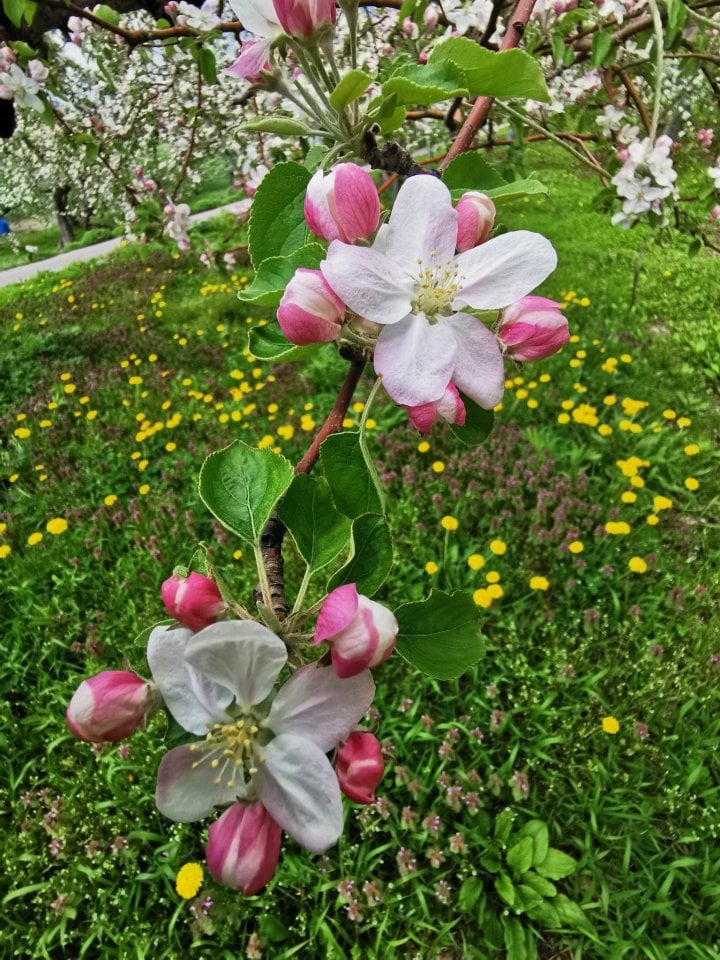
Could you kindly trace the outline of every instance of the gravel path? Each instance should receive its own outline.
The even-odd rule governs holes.
[[[21,282],[43,271],[60,271],[72,263],[94,259],[105,255],[119,247],[122,238],[118,237],[103,242],[57,255],[53,257],[39,261],[0,271],[0,287]],[[229,204],[224,206],[192,215],[190,219],[193,224],[202,222],[211,218],[226,210],[232,211],[236,204]]]

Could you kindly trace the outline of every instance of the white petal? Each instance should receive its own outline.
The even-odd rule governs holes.
[[[460,275],[464,278],[460,292],[454,303],[456,308],[467,305],[475,309],[497,309],[508,305],[526,295],[545,279],[556,268],[557,256],[551,243],[542,235],[526,231],[514,231],[492,239],[459,255],[457,259]]]
[[[213,624],[196,633],[188,644],[185,654],[186,662],[210,680],[231,691],[239,705],[246,710],[260,703],[268,697],[279,674],[287,659],[287,652],[284,642],[261,623],[245,620],[233,620]]]
[[[440,261],[454,257],[457,234],[457,215],[452,203],[449,190],[438,178],[430,175],[417,175],[407,179],[399,191],[389,221],[387,235],[383,241],[388,257],[392,260],[394,269],[401,269],[413,276],[417,276],[419,259],[429,265],[430,256],[433,252]]]
[[[262,725],[270,728],[276,735],[291,734],[309,739],[326,753],[348,737],[371,705],[376,689],[369,670],[347,679],[339,679],[332,667],[309,664],[294,673],[281,689],[273,702],[270,713]]]
[[[215,684],[203,684],[200,679],[192,676],[194,672],[185,662],[185,652],[193,636],[192,631],[182,628],[157,627],[153,630],[148,641],[147,657],[154,680],[158,687],[167,708],[182,728],[197,735],[206,734],[208,722],[219,722],[225,718],[225,710],[233,700],[233,694],[226,689]]]
[[[321,853],[337,842],[342,830],[342,804],[337,776],[321,748],[302,737],[283,735],[270,742],[263,753],[265,758],[255,780],[258,798],[276,822],[302,846],[314,853]]]
[[[457,388],[485,409],[491,409],[501,401],[504,390],[504,365],[501,350],[494,334],[478,319],[469,315],[457,314],[448,321],[454,329],[457,345],[457,352],[452,380]]]
[[[282,32],[280,25],[275,12],[272,0],[227,0],[234,14],[242,23],[244,28],[258,37],[265,38],[270,38]]]
[[[361,317],[379,324],[395,324],[409,312],[414,288],[414,280],[403,273],[382,253],[374,249],[350,245],[335,239],[329,246],[327,258],[319,267],[330,286],[342,301]]]
[[[246,793],[241,778],[234,787],[228,787],[226,777],[217,785],[213,781],[219,772],[211,767],[209,759],[202,760],[203,752],[191,750],[191,745],[185,745],[173,749],[164,756],[158,768],[156,791],[156,804],[159,811],[170,819],[180,822],[191,822],[208,817],[216,806],[227,806]]]
[[[383,377],[383,386],[396,403],[409,406],[438,401],[443,395],[450,381],[455,362],[456,348],[454,333],[446,319],[440,319],[436,324],[430,324],[424,314],[409,314],[401,323],[382,329],[375,348],[374,363],[376,372]]]

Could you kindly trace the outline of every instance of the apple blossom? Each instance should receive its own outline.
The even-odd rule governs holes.
[[[492,229],[496,214],[496,209],[494,204],[488,196],[478,191],[469,191],[462,195],[456,207],[458,236],[456,247],[462,253],[486,241]]]
[[[440,400],[412,407],[407,407],[408,413],[413,424],[423,434],[429,433],[437,418],[463,427],[466,417],[466,411],[465,406],[454,384],[450,382]]]
[[[159,702],[155,685],[128,671],[104,671],[83,681],[76,690],[66,710],[66,720],[72,734],[79,739],[96,743],[107,741],[116,742],[129,736],[137,729],[143,727],[147,719]]]
[[[326,24],[335,24],[336,20],[335,0],[273,0],[273,6],[285,33],[296,38],[306,39],[310,37],[321,27]]]
[[[337,675],[342,678],[352,677],[381,664],[390,656],[395,646],[398,624],[392,612],[378,603],[358,594],[355,584],[347,584],[334,589],[325,599],[318,616],[314,640],[316,645],[327,643],[331,646],[332,665]]]
[[[215,582],[211,579],[193,571],[188,577],[182,578],[176,574],[164,581],[161,590],[163,602],[170,615],[187,627],[196,632],[215,622],[226,611],[226,605]]]
[[[251,803],[235,802],[208,828],[208,841],[206,849],[206,860],[211,874],[220,883],[249,895],[259,892],[271,880],[276,868],[280,851],[281,829],[259,802]]]
[[[356,164],[345,163],[334,166],[326,175],[319,169],[313,176],[308,185],[304,205],[305,218],[311,231],[326,240],[340,240],[346,243],[352,243],[359,239],[368,239],[376,230],[380,215],[380,204],[375,184],[369,174]]]
[[[156,801],[159,811],[174,821],[189,822],[209,816],[215,807],[231,805],[239,800],[261,803],[270,816],[301,845],[318,854],[336,842],[342,830],[342,806],[337,778],[326,754],[347,738],[372,702],[375,688],[369,670],[349,679],[340,679],[331,668],[309,663],[295,672],[273,698],[274,685],[288,658],[284,642],[261,623],[245,620],[216,623],[195,634],[185,629],[155,628],[149,639],[147,654],[153,677],[171,714],[183,729],[204,739],[172,749],[162,760],[158,769]]]
[[[339,749],[337,756],[336,770],[341,789],[348,798],[358,803],[368,804],[374,802],[374,793],[384,773],[384,762],[380,745],[375,736],[368,732],[354,731]]]
[[[278,322],[286,337],[292,342],[299,345],[305,345],[318,342],[328,342],[334,340],[340,332],[345,313],[345,306],[330,287],[320,271],[303,268],[299,268],[289,283],[281,300],[277,313]]]
[[[538,296],[527,296],[510,305],[503,313],[498,332],[498,336],[508,355],[520,362],[542,359],[556,353],[569,338],[568,323],[557,302]]]
[[[236,76],[247,79],[256,78],[268,64],[271,46],[282,36],[283,30],[272,0],[228,0],[230,7],[235,15],[242,23],[246,30],[253,34],[253,39],[243,43],[239,57],[229,69]]]
[[[356,313],[383,326],[375,348],[374,364],[387,392],[396,403],[411,407],[440,401],[450,382],[482,407],[493,408],[501,399],[504,386],[503,359],[496,338],[482,321],[463,309],[496,310],[518,300],[548,276],[556,265],[556,254],[550,242],[541,235],[525,231],[507,233],[455,256],[458,218],[446,186],[435,177],[422,175],[409,178],[399,190],[387,228],[382,229],[370,249],[333,240],[321,269],[336,294]]]

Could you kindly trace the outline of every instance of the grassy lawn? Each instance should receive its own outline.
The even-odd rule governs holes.
[[[506,394],[487,445],[469,451],[439,427],[423,442],[396,407],[381,400],[372,412],[371,448],[390,502],[396,545],[394,572],[377,598],[392,607],[426,595],[430,587],[471,592],[483,613],[487,655],[458,682],[423,680],[396,655],[378,671],[377,728],[388,762],[375,806],[347,805],[347,829],[337,848],[317,859],[285,839],[278,873],[264,894],[246,899],[207,880],[195,900],[183,901],[173,881],[183,863],[203,860],[203,830],[166,821],[153,809],[154,779],[168,729],[159,716],[125,748],[93,749],[71,738],[63,709],[83,676],[129,663],[142,674],[148,629],[164,617],[158,588],[177,564],[190,564],[198,541],[211,541],[214,564],[242,601],[248,602],[256,576],[241,543],[215,525],[198,500],[195,477],[206,453],[236,438],[277,449],[296,462],[331,406],[345,366],[327,347],[307,366],[271,368],[247,355],[246,332],[256,320],[235,298],[250,276],[209,271],[193,257],[162,247],[127,248],[98,268],[83,266],[0,291],[0,440],[2,608],[10,612],[3,638],[2,704],[6,826],[0,894],[6,912],[2,956],[175,960],[180,957],[355,958],[500,958],[519,928],[514,957],[677,960],[720,957],[720,866],[715,852],[720,821],[717,750],[719,714],[717,411],[720,257],[689,258],[680,236],[666,246],[648,245],[641,231],[621,232],[591,208],[595,185],[538,152],[530,156],[553,193],[503,210],[506,226],[545,232],[558,249],[559,265],[542,292],[564,302],[574,340],[547,362],[509,370]],[[575,872],[551,882],[563,898],[559,917],[541,916],[524,886],[511,904],[498,891],[494,852],[536,818],[547,824],[552,845],[577,861]],[[241,241],[226,219],[206,234],[232,247]],[[356,423],[373,380],[363,377],[350,418]],[[300,563],[288,552],[288,594],[297,587]],[[62,533],[48,532],[53,518],[68,521]]]

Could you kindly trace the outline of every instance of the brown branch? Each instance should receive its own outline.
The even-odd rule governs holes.
[[[196,111],[192,123],[188,145],[187,149],[185,153],[175,186],[171,195],[171,201],[175,203],[186,176],[191,158],[195,148],[196,138],[202,108],[203,98],[203,80],[202,71],[199,62],[197,64],[197,94]]]
[[[651,123],[647,108],[640,97],[637,90],[628,74],[623,69],[616,69],[615,71],[620,78],[634,104],[640,115],[646,133],[650,134]]]
[[[383,148],[379,148],[373,132],[368,131],[364,134],[361,150],[361,156],[372,168],[398,174],[403,177],[407,177],[418,174],[440,176],[436,172],[423,169],[423,165],[415,161],[411,154],[397,143],[393,141],[388,142]]]
[[[341,429],[354,392],[362,374],[365,365],[364,361],[353,360],[350,366],[332,409],[328,415],[324,423],[313,439],[307,451],[295,468],[295,474],[310,473],[318,459],[322,442],[331,434],[337,432]]]
[[[444,170],[454,158],[471,147],[472,143],[480,128],[486,121],[492,105],[494,97],[482,96],[477,98],[470,113],[440,166],[440,171]],[[518,0],[516,5],[508,20],[507,29],[499,48],[501,52],[518,46],[524,34],[525,29],[535,4],[535,0]]]

